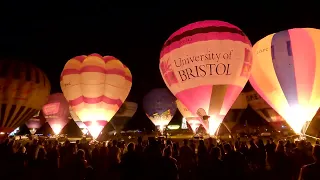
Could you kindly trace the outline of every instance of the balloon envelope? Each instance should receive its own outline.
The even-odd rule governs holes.
[[[168,89],[164,88],[157,88],[159,89],[155,89],[151,90],[147,95],[146,94],[143,100],[143,107],[145,112],[149,119],[153,122],[155,126],[159,126],[160,130],[161,130],[166,126],[167,126],[173,117],[177,109],[176,103],[175,102],[176,98],[172,95]]]
[[[92,54],[88,56],[78,56],[73,58],[67,62],[61,74],[60,85],[63,92],[73,110],[88,128],[91,135],[96,139],[105,125],[107,124],[118,110],[127,97],[130,91],[132,83],[132,76],[130,70],[117,59],[111,56],[105,56],[103,57],[98,54]]]
[[[30,130],[31,134],[34,134],[46,121],[42,113],[39,113],[42,111],[38,111],[38,113],[31,118],[25,123],[29,130]]]
[[[4,132],[9,133],[24,123],[37,113],[46,102],[51,89],[50,83],[48,79],[44,73],[39,69],[31,64],[19,62],[11,61],[0,61],[0,102],[1,106],[0,119],[0,132]]]
[[[73,119],[79,128],[82,132],[84,134],[88,133],[86,132],[88,131],[86,126],[73,111],[71,107],[69,105],[69,110],[70,114],[69,119]]]
[[[318,53],[320,50],[320,30],[309,28],[299,28],[295,29],[291,29],[273,34],[267,36],[256,43],[253,48],[253,54],[254,64],[252,68],[252,75],[249,81],[253,87],[264,100],[285,119],[295,132],[304,134],[306,122],[311,121],[320,106],[320,62]]]
[[[54,132],[55,134],[59,134],[63,127],[68,123],[69,119],[69,106],[67,101],[62,93],[54,93],[56,94],[51,94],[49,97],[47,104],[44,105],[42,109],[42,112],[48,123]]]
[[[134,102],[131,102],[125,101],[117,112],[111,120],[110,122],[113,126],[117,132],[121,131],[124,127],[127,122],[131,119],[136,112],[138,107],[138,104]]]
[[[160,57],[160,70],[163,78],[167,86],[171,91],[188,109],[194,116],[199,112],[204,111],[198,114],[202,116],[209,115],[210,134],[214,133],[218,127],[245,85],[249,77],[252,63],[251,52],[251,44],[247,36],[237,27],[224,21],[200,21],[186,26],[173,33],[165,43],[162,49]]]

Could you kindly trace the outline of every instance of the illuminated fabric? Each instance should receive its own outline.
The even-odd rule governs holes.
[[[168,125],[171,120],[176,112],[177,108],[175,101],[176,99],[167,88],[158,88],[158,89],[154,89],[144,96],[143,101],[143,108],[145,112],[149,119],[153,122],[155,126],[160,126],[158,127],[163,128]]]
[[[37,113],[41,108],[47,101],[48,97],[51,88],[50,83],[46,75],[38,68],[30,64],[26,63],[11,61],[0,61],[0,128],[0,132],[11,132],[18,127],[23,124]]]
[[[98,54],[92,54],[88,56],[78,56],[73,58],[67,62],[62,72],[60,82],[61,88],[64,94],[73,110],[84,123],[87,126],[90,133],[94,138],[97,138],[103,128],[111,119],[121,106],[129,94],[132,84],[132,76],[130,70],[116,58],[111,56],[105,56],[103,57]]]
[[[250,75],[252,61],[251,54],[251,43],[245,34],[237,27],[226,22],[218,21],[203,21],[190,24],[180,29],[171,35],[165,43],[160,54],[160,70],[163,78],[167,86],[170,90],[187,108],[195,117],[200,108],[204,110],[210,117],[211,124],[216,126],[211,128],[211,134],[216,130],[247,82]]]
[[[54,132],[55,134],[59,134],[60,132],[69,121],[69,105],[66,99],[62,93],[57,93],[50,95],[48,101],[42,108],[42,112],[46,120]]]
[[[260,96],[275,110],[282,116],[296,133],[302,133],[303,126],[315,116],[320,104],[320,62],[319,58],[320,46],[320,30],[309,28],[298,28],[284,31],[269,35],[257,42],[253,48],[253,54],[254,64],[252,68],[252,75],[250,79],[250,83]]]

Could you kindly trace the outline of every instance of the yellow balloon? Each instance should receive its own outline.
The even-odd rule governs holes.
[[[0,61],[0,102],[1,106],[0,115],[0,132],[4,132],[8,133],[12,131],[24,123],[36,114],[46,102],[49,94],[50,94],[51,85],[46,75],[38,68],[30,64],[26,63],[11,61]]]

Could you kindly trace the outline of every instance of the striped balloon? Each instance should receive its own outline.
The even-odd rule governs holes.
[[[320,30],[309,28],[298,28],[284,31],[269,35],[257,42],[253,48],[253,52],[254,65],[252,69],[252,75],[249,81],[253,87],[264,100],[283,117],[295,132],[304,134],[306,122],[310,122],[316,113],[320,105],[320,58],[319,54],[320,50]]]
[[[171,91],[189,110],[195,116],[198,110],[204,110],[207,115],[212,116],[209,118],[210,134],[213,134],[219,126],[223,119],[238,96],[241,92],[249,77],[252,63],[251,54],[251,43],[245,34],[237,27],[226,22],[218,21],[201,21],[186,26],[173,33],[165,43],[160,54],[160,70],[163,78],[167,86]]]
[[[111,56],[105,56],[103,57],[98,54],[92,54],[88,56],[78,56],[73,58],[67,62],[62,72],[60,82],[61,88],[72,109],[88,128],[89,131],[93,138],[97,138],[103,128],[111,119],[121,106],[129,94],[132,84],[132,76],[130,70],[117,59]]]
[[[0,132],[4,132],[9,133],[18,127],[23,124],[37,113],[46,102],[51,88],[50,83],[46,75],[38,68],[30,64],[26,63],[11,61],[0,61],[0,127]]]

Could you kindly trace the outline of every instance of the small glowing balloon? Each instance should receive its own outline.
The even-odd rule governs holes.
[[[168,89],[164,88],[157,88],[159,89],[154,89],[149,92],[143,99],[143,107],[145,112],[148,117],[154,124],[154,125],[158,127],[161,133],[163,133],[164,128],[167,126],[173,117],[177,109],[176,103],[175,102],[176,98],[172,95]]]
[[[102,56],[98,54],[92,54],[88,56],[78,56],[73,58],[67,62],[61,74],[60,85],[63,92],[73,110],[81,120],[87,126],[90,133],[95,140],[99,135],[104,126],[108,123],[118,110],[129,94],[132,84],[132,76],[130,70],[116,58],[111,56]]]
[[[43,115],[43,113],[39,113],[41,112],[39,110],[38,113],[31,118],[25,123],[29,130],[31,134],[35,134],[35,133],[46,121]]]
[[[254,64],[252,68],[252,75],[250,78],[250,83],[260,96],[275,110],[282,116],[297,134],[304,134],[306,130],[307,126],[314,116],[319,108],[320,104],[320,60],[318,52],[320,52],[320,30],[309,28],[297,28],[283,31],[273,34],[267,36],[256,43],[253,48],[253,54]]]
[[[250,42],[246,35],[237,27],[229,23],[221,21],[202,21],[190,24],[180,29],[171,35],[165,43],[160,54],[160,70],[163,78],[167,86],[170,90],[187,108],[194,116],[199,115],[204,120],[209,120],[209,133],[213,135],[247,82],[250,75],[252,61],[251,52],[252,47]]]
[[[39,69],[31,64],[13,61],[11,60],[4,60],[0,62],[0,102],[1,106],[0,119],[0,132],[9,133],[15,129],[23,124],[38,112],[41,108],[47,101],[51,86],[49,81],[46,75]]]
[[[50,94],[47,104],[44,105],[42,109],[42,113],[43,113],[45,118],[55,134],[56,135],[58,135],[66,124],[68,123],[69,119],[68,120],[69,114],[69,106],[67,101],[62,93],[56,93],[51,95]]]

